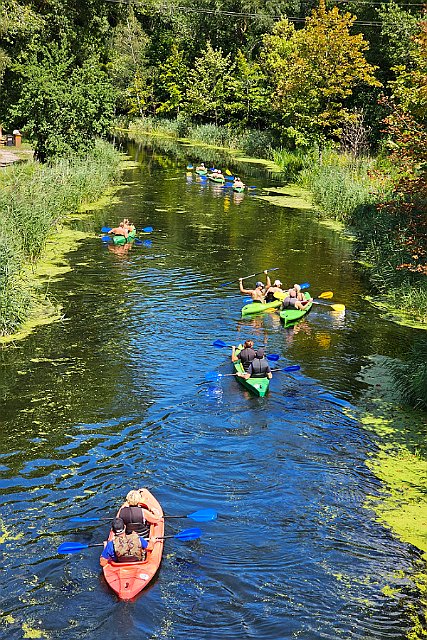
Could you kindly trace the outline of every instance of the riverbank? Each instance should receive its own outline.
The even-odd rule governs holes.
[[[118,177],[121,154],[106,142],[98,142],[93,150],[85,157],[59,161],[52,165],[42,165],[36,162],[15,164],[2,170],[0,177],[0,272],[2,276],[0,292],[0,342],[6,342],[25,336],[36,326],[60,319],[62,311],[49,301],[48,286],[50,280],[67,269],[65,254],[75,249],[85,234],[68,228],[64,223],[67,215],[78,210],[82,205],[98,198]]]

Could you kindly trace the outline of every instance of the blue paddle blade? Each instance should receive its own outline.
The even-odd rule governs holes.
[[[213,382],[217,381],[222,377],[221,374],[220,374],[216,372],[207,372],[205,375],[205,380],[209,382]]]
[[[142,232],[149,233],[153,232],[153,230],[154,230],[152,226],[147,226],[142,229]]]
[[[280,358],[281,357],[277,354],[269,354],[265,357],[270,361],[277,362]]]
[[[180,532],[173,536],[177,539],[184,541],[189,541],[194,540],[200,537],[202,533],[201,529],[197,528],[191,528],[193,529],[188,529]]]
[[[57,548],[57,553],[61,554],[76,553],[84,549],[88,548],[88,546],[90,545],[81,543],[75,542],[68,542],[64,543],[63,543]]]
[[[306,289],[310,288],[310,283],[306,282],[300,285],[301,289]]]
[[[212,509],[203,509],[192,513],[187,516],[187,517],[197,522],[206,522],[214,520],[217,518],[217,512]]]
[[[102,239],[102,242],[107,244],[108,243],[112,241],[111,237],[107,235],[106,236],[102,236],[101,241]]]
[[[101,230],[102,233],[108,233],[110,232],[112,228],[108,227],[102,227]]]
[[[152,241],[150,240],[145,240],[142,242],[143,246],[147,247],[151,247],[152,245]]]
[[[251,304],[253,302],[252,298],[248,298],[248,297],[243,299],[244,305]]]
[[[288,372],[298,371],[301,369],[300,365],[291,365],[293,366],[289,366],[283,369],[283,371]]]
[[[98,522],[101,518],[97,517],[73,517],[69,519],[69,522],[78,523]]]
[[[226,181],[230,181],[233,182],[234,180],[234,176],[226,176],[225,179]]]
[[[248,189],[255,189],[258,187],[254,186],[249,186]]]
[[[212,345],[213,346],[217,348],[222,348],[227,347],[226,343],[221,340],[218,339],[213,342]]]

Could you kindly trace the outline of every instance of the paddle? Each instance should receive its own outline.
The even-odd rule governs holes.
[[[212,509],[202,509],[197,511],[190,514],[184,515],[165,515],[164,518],[188,518],[197,522],[206,522],[217,519],[217,512]],[[100,517],[102,518],[92,517],[77,517],[73,517],[68,521],[75,523],[81,523],[96,522],[106,520],[112,521],[112,518],[108,518]]]
[[[154,231],[153,227],[152,226],[148,226],[138,230],[138,231],[146,233],[150,233]],[[102,233],[109,233],[112,229],[113,228],[107,227],[102,227],[101,230]]]
[[[255,273],[242,278],[221,284],[219,286],[223,287],[232,284],[241,280],[245,280],[252,277],[259,275],[260,275],[265,272],[263,271]],[[266,270],[268,272],[275,271],[279,269],[280,268],[271,268]]]
[[[60,545],[57,550],[57,553],[62,554],[71,554],[76,553],[87,548],[99,546],[104,546],[104,543],[94,543],[90,544],[75,542],[65,542]],[[172,535],[157,537],[156,540],[171,538],[173,538],[184,541],[189,541],[197,539],[201,536],[202,532],[199,528],[194,528],[190,529],[184,530],[174,535]]]
[[[279,300],[284,300],[287,296],[287,292],[274,292],[274,297]],[[320,294],[319,294],[318,298],[324,298],[328,299],[333,297],[333,292],[331,291],[327,291],[329,292],[324,292]],[[309,283],[302,283],[304,284],[300,285],[301,290],[309,288]],[[318,302],[317,304],[322,304],[322,303]],[[327,304],[328,303],[323,303],[323,304]]]
[[[219,380],[224,377],[235,376],[239,375],[236,373],[222,374],[215,372],[208,372],[205,376],[207,382],[214,382]],[[271,372],[277,372],[281,371],[286,372],[292,372],[300,370],[301,367],[298,365],[294,365],[283,368],[273,369],[272,368]]]
[[[212,343],[212,347],[213,346],[217,348],[223,348],[227,347],[228,348],[232,348],[232,345],[228,345],[224,342],[218,339]],[[279,354],[268,354],[267,356],[266,354],[266,358],[271,361],[278,361],[280,358]]]
[[[229,170],[228,167],[225,171],[225,172],[228,176],[232,176],[232,174]]]
[[[346,308],[345,305],[341,304],[329,304],[325,302],[321,302],[314,300],[313,299],[313,304],[316,304],[329,307],[330,308],[335,311],[345,311]]]

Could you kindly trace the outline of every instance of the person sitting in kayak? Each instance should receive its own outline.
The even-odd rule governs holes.
[[[245,186],[245,185],[241,180],[239,177],[235,177],[233,185],[234,188],[244,188]]]
[[[294,287],[293,287],[297,294],[297,299],[301,304],[303,308],[311,301],[312,301],[312,298],[307,299],[305,295],[303,294],[301,290],[301,286],[298,284],[294,284]]]
[[[205,171],[206,169],[206,168],[203,162],[201,162],[199,166],[196,167],[196,171]]]
[[[271,287],[271,282],[266,269],[264,272],[266,275],[266,282],[265,286],[260,280],[256,284],[256,288],[253,290],[248,290],[244,289],[242,284],[243,278],[240,278],[239,281],[240,292],[243,294],[251,295],[253,302],[259,302],[263,304],[265,301],[265,295],[266,291]]]
[[[135,225],[128,220],[130,219],[124,218],[123,223],[124,228],[129,232],[127,233],[134,233],[136,230]]]
[[[297,296],[297,292],[295,288],[288,289],[287,295],[284,299],[282,303],[282,309],[289,309],[287,308],[294,309],[303,310],[305,305],[303,305],[301,301],[299,301]]]
[[[283,293],[282,284],[280,280],[275,280],[273,284],[273,285],[268,288],[267,287],[265,301],[268,303],[276,301],[276,299],[274,295],[276,293]]]
[[[233,344],[232,349],[232,354],[231,356],[232,362],[236,362],[240,360],[245,371],[248,371],[249,367],[251,363],[254,359],[256,355],[256,351],[254,349],[254,344],[253,340],[246,340],[244,344],[243,349],[236,356],[235,352],[236,348]]]
[[[145,537],[149,536],[150,528],[150,524],[156,524],[161,520],[149,509],[147,505],[143,503],[141,495],[138,490],[130,490],[126,497],[126,501],[119,510],[119,517],[123,519],[126,527],[126,533],[129,534],[135,532]]]
[[[272,376],[271,370],[267,360],[265,357],[265,353],[264,348],[259,348],[256,353],[254,360],[250,364],[248,369],[246,373],[240,375],[240,377],[244,377],[245,379],[252,378],[264,378],[266,377],[271,380]]]
[[[127,240],[129,233],[125,225],[123,220],[122,222],[120,222],[119,226],[115,228],[113,228],[107,233],[111,234],[116,235],[121,235],[125,237]]]
[[[100,563],[102,567],[108,564],[109,561],[120,562],[139,562],[145,560],[148,543],[145,539],[141,537],[135,532],[128,534],[126,532],[125,524],[122,518],[118,517],[112,521],[112,530],[114,535],[112,540],[108,541],[100,557]]]

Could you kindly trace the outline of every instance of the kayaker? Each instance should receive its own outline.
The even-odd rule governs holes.
[[[247,290],[243,288],[243,278],[240,278],[239,281],[240,292],[243,294],[250,295],[252,298],[253,302],[257,302],[264,303],[265,301],[265,295],[266,291],[271,287],[271,282],[266,269],[264,272],[266,275],[266,282],[265,286],[260,280],[256,284],[256,288],[253,290]]]
[[[145,560],[148,543],[145,539],[141,537],[134,531],[130,534],[126,534],[125,524],[122,518],[118,517],[113,520],[111,528],[114,535],[112,540],[108,541],[100,557],[100,563],[102,567],[108,564],[109,561],[122,562],[136,562]]]
[[[119,515],[123,520],[126,526],[126,533],[129,534],[135,532],[141,535],[148,536],[150,529],[150,524],[155,524],[161,521],[143,501],[141,494],[138,490],[130,490],[126,497],[126,501],[119,510]]]
[[[119,226],[115,228],[113,228],[107,233],[111,234],[116,235],[121,235],[125,237],[126,238],[128,237],[129,233],[125,226],[124,221],[123,221],[121,222],[120,222]]]
[[[250,364],[246,374],[239,374],[246,379],[251,378],[264,378],[266,377],[271,380],[272,376],[271,370],[267,360],[265,357],[265,352],[264,348],[259,348],[256,353],[254,360]]]
[[[299,301],[297,296],[297,292],[295,288],[292,288],[287,291],[287,295],[284,299],[282,303],[282,309],[293,308],[301,310],[306,306]]]
[[[238,188],[244,188],[245,186],[245,185],[241,180],[239,177],[235,177],[234,184],[233,182],[233,187]]]
[[[301,286],[298,284],[294,284],[294,287],[293,287],[296,292],[297,296],[296,295],[297,299],[301,304],[303,308],[304,307],[312,300],[311,296],[308,300],[306,297],[302,292],[301,290]]]
[[[123,224],[124,228],[129,232],[127,233],[133,233],[137,230],[136,229],[133,223],[130,222],[129,219],[126,218],[123,220]]]
[[[196,171],[205,171],[206,169],[206,168],[203,162],[201,162],[199,166],[196,167]]]
[[[267,303],[274,302],[276,299],[274,295],[274,293],[283,293],[282,284],[280,280],[276,280],[272,283],[274,284],[266,290],[266,295],[265,300]]]
[[[254,344],[253,340],[246,340],[244,344],[243,348],[236,356],[235,352],[236,348],[233,344],[232,349],[232,354],[231,356],[232,362],[236,362],[240,360],[245,371],[248,370],[251,363],[255,359],[256,352],[254,349]]]

